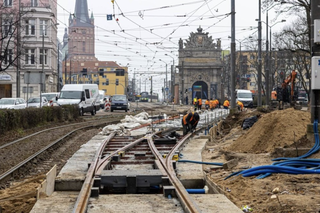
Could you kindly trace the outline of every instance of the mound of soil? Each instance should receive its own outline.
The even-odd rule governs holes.
[[[225,149],[229,151],[247,153],[263,153],[272,152],[275,147],[289,147],[301,138],[306,134],[306,127],[310,122],[311,117],[309,112],[298,110],[294,110],[293,108],[289,108],[285,110],[277,110],[270,113],[261,115],[259,119],[246,133],[242,135],[228,147]]]

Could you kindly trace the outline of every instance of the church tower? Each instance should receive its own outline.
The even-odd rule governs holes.
[[[75,62],[75,60],[82,61],[93,61],[97,60],[95,57],[95,42],[94,21],[93,14],[91,14],[91,18],[89,18],[87,0],[76,0],[75,9],[74,14],[69,16],[69,29],[68,54],[68,58]]]

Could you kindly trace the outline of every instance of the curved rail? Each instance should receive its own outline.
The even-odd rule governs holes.
[[[172,183],[175,187],[177,189],[177,193],[179,198],[183,205],[185,211],[194,213],[201,212],[197,205],[195,203],[189,195],[180,181],[176,176],[172,164],[172,159],[173,155],[178,148],[193,134],[189,133],[181,140],[177,143],[169,153],[166,158],[166,160],[164,160],[154,144],[153,141],[152,137],[148,137],[148,141],[149,145],[152,150],[153,154],[156,155],[165,171],[166,171]]]

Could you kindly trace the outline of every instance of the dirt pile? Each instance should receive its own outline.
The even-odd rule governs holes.
[[[270,113],[261,115],[260,119],[244,134],[242,135],[228,147],[225,149],[228,151],[250,153],[261,153],[272,152],[275,147],[287,147],[292,145],[296,141],[303,137],[306,133],[306,127],[310,122],[310,113],[305,111],[295,110],[292,108],[284,110],[277,110]]]

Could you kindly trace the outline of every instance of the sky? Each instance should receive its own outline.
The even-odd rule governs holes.
[[[178,62],[178,42],[180,38],[187,40],[191,32],[197,32],[197,28],[201,25],[204,33],[208,32],[215,42],[219,37],[221,40],[222,49],[230,49],[231,40],[227,37],[231,35],[231,0],[162,0],[158,1],[152,0],[115,0],[113,4],[111,0],[88,0],[89,17],[93,12],[95,24],[95,46],[96,50],[95,54],[99,61],[114,61],[120,65],[129,67],[129,78],[133,78],[133,73],[139,77],[144,77],[152,73],[160,83],[165,78],[166,64],[168,72],[174,60],[176,66]],[[259,14],[259,0],[235,0],[236,20],[236,40],[240,41],[251,36],[257,36],[257,29]],[[68,27],[68,21],[69,15],[74,13],[75,4],[75,0],[57,0],[58,4],[58,38],[62,40],[65,28]],[[278,20],[272,20],[276,14],[273,8],[269,10],[269,23],[280,21]],[[276,31],[276,27],[283,27],[284,24],[278,24],[272,29],[272,33]],[[262,11],[260,20],[265,21],[266,14]],[[265,36],[265,26],[262,22],[262,32],[264,38]],[[107,20],[107,15],[114,15],[113,20]],[[237,43],[235,48],[240,48]]]

